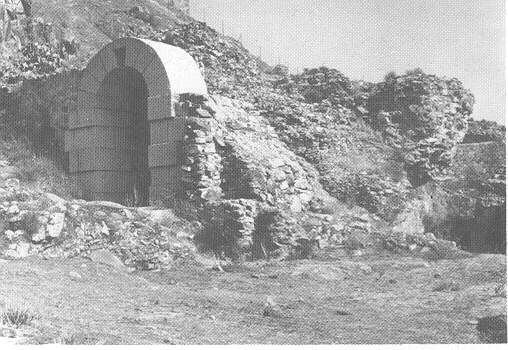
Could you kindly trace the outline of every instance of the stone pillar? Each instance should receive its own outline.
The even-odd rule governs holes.
[[[183,97],[184,101],[179,103],[177,109],[190,116],[186,120],[184,134],[183,148],[182,175],[183,188],[188,199],[195,203],[214,202],[220,200],[223,196],[221,186],[221,158],[216,149],[214,139],[214,133],[217,128],[217,123],[210,112],[202,108],[199,100],[194,97]]]

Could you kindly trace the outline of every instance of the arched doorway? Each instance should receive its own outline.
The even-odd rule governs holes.
[[[139,206],[148,205],[150,177],[148,162],[148,146],[150,142],[150,133],[147,112],[147,105],[148,91],[143,76],[137,71],[129,66],[114,69],[106,75],[97,93],[100,105],[105,106],[102,117],[106,128],[115,128],[120,139],[125,140],[125,143],[121,142],[108,146],[106,140],[98,140],[99,144],[94,144],[92,148],[99,148],[99,156],[109,152],[108,158],[123,160],[116,167],[114,162],[104,167],[101,176],[105,183],[117,183],[109,188],[99,188],[97,192],[102,194],[98,197],[123,198],[122,202]],[[81,176],[87,178],[89,174],[85,172]]]
[[[68,129],[66,133],[65,147],[69,154],[69,169],[81,185],[86,200],[105,200],[134,205],[145,205],[161,196],[167,196],[180,190],[180,165],[179,146],[183,139],[186,114],[179,101],[180,94],[207,95],[206,86],[195,61],[182,49],[161,43],[131,38],[121,38],[107,45],[90,61],[80,80],[77,93],[77,111],[70,116]]]

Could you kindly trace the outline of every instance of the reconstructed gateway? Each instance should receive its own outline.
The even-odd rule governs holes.
[[[133,38],[121,38],[107,45],[93,57],[82,74],[78,87],[76,112],[71,114],[65,139],[65,150],[69,152],[69,170],[81,184],[85,200],[103,200],[140,205],[145,205],[158,194],[179,190],[180,184],[181,150],[186,119],[185,104],[180,102],[180,96],[184,94],[207,96],[207,88],[196,62],[182,49],[158,42]]]

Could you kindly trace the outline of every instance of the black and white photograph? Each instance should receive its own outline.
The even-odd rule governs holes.
[[[507,343],[506,196],[506,2],[502,0],[0,0],[0,350],[25,345],[46,347],[132,345],[155,346],[208,345],[319,345],[370,348],[450,344],[473,347]]]

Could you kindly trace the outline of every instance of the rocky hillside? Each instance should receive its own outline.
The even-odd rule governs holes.
[[[504,139],[504,129],[482,123],[468,122],[474,102],[473,96],[458,80],[432,76],[417,69],[398,76],[390,73],[384,81],[377,84],[352,80],[337,70],[324,67],[309,69],[298,75],[289,75],[284,66],[269,68],[235,40],[224,36],[162,0],[124,1],[108,1],[34,0],[30,16],[20,10],[1,57],[3,90],[0,96],[3,128],[16,137],[26,136],[31,144],[55,161],[64,170],[66,162],[61,141],[68,115],[75,107],[75,86],[81,70],[91,56],[106,43],[118,37],[133,36],[160,41],[183,48],[193,56],[201,68],[213,99],[208,102],[224,135],[223,149],[219,151],[226,181],[222,189],[227,195],[226,207],[212,209],[212,213],[229,213],[210,227],[218,226],[223,232],[224,222],[231,221],[240,226],[250,242],[258,239],[252,235],[257,210],[270,207],[266,215],[285,223],[279,226],[266,223],[277,237],[271,244],[274,251],[280,250],[282,242],[291,245],[301,236],[307,239],[324,236],[342,243],[354,231],[358,236],[373,235],[373,222],[383,222],[384,231],[417,234],[432,233],[447,238],[454,237],[457,229],[450,226],[455,214],[448,215],[447,208],[456,207],[455,194],[464,192],[471,182],[451,181],[458,177],[451,170],[458,143]],[[476,192],[468,197],[476,201],[480,195]],[[481,214],[473,214],[467,218],[475,221]],[[243,177],[235,178],[232,171],[240,172]]]
[[[104,2],[96,0],[75,1],[67,0],[54,0],[48,1],[32,0],[31,17],[24,14],[20,4],[17,9],[19,14],[16,20],[12,22],[13,30],[7,41],[1,62],[4,68],[1,80],[3,85],[9,87],[24,78],[30,79],[61,71],[84,68],[91,57],[108,42],[120,37],[131,36],[161,41],[186,49],[207,70],[207,84],[224,88],[228,81],[220,81],[231,77],[239,79],[259,74],[258,65],[267,66],[252,55],[236,40],[221,35],[212,29],[188,16],[185,12],[165,0],[117,0]]]
[[[12,37],[7,39],[8,44],[19,40],[22,47],[34,42],[56,45],[62,42],[67,49],[75,43],[74,49],[68,50],[69,55],[76,56],[77,66],[85,64],[91,56],[106,43],[112,39],[136,32],[141,33],[161,29],[166,29],[171,25],[192,21],[191,18],[175,7],[168,6],[167,1],[159,0],[146,0],[140,1],[126,0],[104,1],[90,0],[77,1],[63,0],[52,0],[48,1],[32,0],[29,16],[20,4],[11,6],[18,16],[12,22],[13,28]],[[45,25],[47,29],[45,33],[33,31],[33,26],[37,29]]]
[[[307,69],[293,76],[285,66],[269,67],[234,40],[187,16],[187,0],[29,0],[9,7],[10,21],[1,34],[0,57],[0,302],[0,345],[18,343],[108,344],[271,343],[451,343],[506,342],[506,256],[506,229],[505,128],[491,122],[471,120],[474,97],[458,80],[434,76],[417,69],[398,75],[390,73],[379,84],[352,80],[338,70],[325,67]],[[208,96],[181,94],[173,104],[182,127],[182,163],[178,170],[178,195],[165,193],[169,186],[152,188],[150,207],[131,207],[110,202],[82,200],[82,191],[68,175],[69,161],[62,142],[70,115],[77,109],[77,86],[87,61],[105,44],[124,35],[148,38],[184,48],[198,63],[208,85]],[[167,171],[157,178],[167,180]]]

